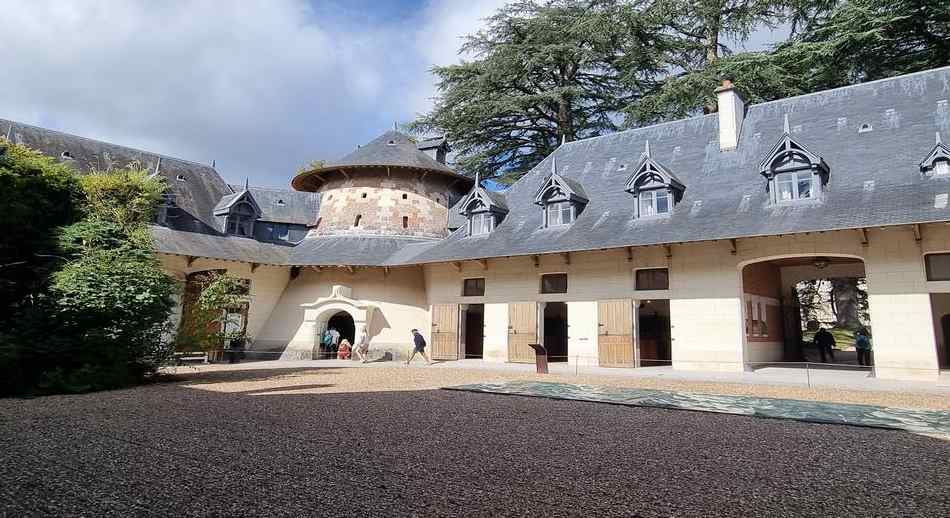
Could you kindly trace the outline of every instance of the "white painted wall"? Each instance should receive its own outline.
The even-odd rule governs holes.
[[[567,303],[568,311],[568,362],[583,365],[598,365],[598,303],[594,301],[572,301]]]
[[[507,344],[508,346],[508,325],[509,319],[508,308],[508,304],[502,303],[490,303],[484,305],[485,335],[483,346],[483,360],[493,362],[506,362],[508,357]]]

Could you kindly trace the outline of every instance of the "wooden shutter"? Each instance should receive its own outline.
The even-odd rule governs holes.
[[[431,353],[433,359],[450,360],[457,360],[459,356],[459,304],[437,304],[432,306],[432,327],[431,338],[432,342]]]
[[[508,357],[510,362],[533,363],[535,358],[535,352],[528,344],[537,343],[537,316],[538,308],[535,302],[509,303]]]
[[[633,337],[633,308],[631,299],[598,301],[598,345],[599,365],[607,367],[631,367],[635,365],[635,361]]]

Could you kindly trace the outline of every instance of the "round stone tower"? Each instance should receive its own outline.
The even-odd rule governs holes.
[[[291,183],[295,190],[321,193],[319,216],[314,224],[317,235],[382,235],[428,237],[441,237],[447,235],[448,209],[471,189],[475,181],[456,173],[444,164],[424,153],[412,138],[396,131],[389,131],[337,161],[297,175]],[[444,157],[443,149],[435,156]]]

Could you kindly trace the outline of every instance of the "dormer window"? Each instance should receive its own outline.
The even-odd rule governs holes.
[[[587,203],[588,199],[581,186],[577,183],[558,174],[556,170],[556,159],[552,156],[552,172],[541,184],[536,194],[535,203],[541,206],[543,210],[543,227],[552,227],[568,225],[574,222]]]
[[[508,211],[501,194],[487,191],[477,180],[476,185],[470,193],[460,203],[460,214],[468,218],[467,235],[472,236],[486,235],[492,232]]]
[[[253,237],[254,220],[256,219],[256,214],[252,205],[247,202],[240,202],[231,207],[227,220],[227,234],[236,235],[246,237]]]
[[[809,199],[813,198],[815,193],[814,185],[814,176],[810,170],[782,173],[775,175],[776,197],[777,201],[784,202],[799,200]]]
[[[474,214],[470,217],[470,235],[481,235],[488,234],[493,230],[494,224],[494,216],[490,213],[485,212]]]
[[[255,222],[261,215],[261,210],[249,191],[245,190],[241,192],[229,195],[222,199],[214,209],[214,216],[225,217],[224,230],[228,235],[247,237],[253,237]]]
[[[940,132],[936,133],[936,143],[927,156],[920,164],[920,170],[924,175],[933,176],[950,176],[950,149],[941,142]]]
[[[651,157],[649,144],[647,143],[645,152],[636,170],[627,180],[625,190],[634,195],[635,217],[640,218],[645,218],[667,216],[671,214],[674,206],[682,197],[685,186],[672,172]]]
[[[830,169],[821,157],[811,152],[802,145],[791,138],[787,115],[785,121],[785,133],[760,164],[760,173],[768,180],[767,189],[770,194],[770,199],[773,204],[784,204],[817,199],[821,197],[821,188],[828,180]]]
[[[574,222],[575,217],[573,204],[566,201],[548,203],[545,207],[545,226],[549,227],[561,225],[568,225]]]

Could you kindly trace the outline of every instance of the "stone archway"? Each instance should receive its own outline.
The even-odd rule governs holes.
[[[747,369],[771,366],[775,363],[808,361],[858,367],[852,347],[853,338],[849,338],[857,329],[870,330],[869,311],[860,309],[856,292],[849,296],[844,288],[850,286],[852,292],[859,289],[864,295],[863,302],[867,305],[867,268],[862,257],[849,254],[834,254],[809,253],[761,257],[741,262],[738,266],[742,320],[743,363]],[[815,295],[819,299],[833,297],[817,306],[830,306],[834,312],[820,317],[811,314],[806,321],[806,313],[829,313],[813,304],[806,307],[799,297],[811,300],[807,295],[801,295],[799,283],[820,282],[835,287],[828,293]],[[811,350],[811,336],[819,327],[824,327],[836,335],[844,351],[837,355],[829,353],[828,357],[817,349]],[[846,309],[852,310],[854,319],[845,319]]]
[[[348,314],[353,322],[353,336],[355,340],[364,332],[371,336],[372,322],[376,306],[351,298],[351,288],[341,285],[333,285],[329,297],[322,297],[311,303],[300,305],[304,310],[304,324],[310,331],[306,347],[287,347],[280,359],[312,359],[318,357],[320,339],[331,318],[340,313]]]

